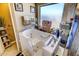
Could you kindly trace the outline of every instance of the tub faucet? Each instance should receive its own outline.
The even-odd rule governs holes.
[[[54,41],[55,44],[56,40],[56,39],[53,35],[52,38]]]

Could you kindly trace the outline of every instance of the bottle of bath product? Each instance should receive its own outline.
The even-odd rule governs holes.
[[[59,38],[59,29],[57,29],[56,34],[57,38]]]

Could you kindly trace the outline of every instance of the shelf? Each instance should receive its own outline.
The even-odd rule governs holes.
[[[5,30],[5,28],[4,27],[0,27],[0,30]]]
[[[0,37],[2,40],[3,45],[5,49],[12,45],[10,42],[10,40],[8,38],[8,34],[6,32],[6,28],[2,27],[0,27],[0,31],[1,31]],[[4,31],[5,31],[5,33],[1,32]]]
[[[12,42],[8,45],[5,47],[5,49],[9,47],[15,43],[17,41],[14,41]]]
[[[6,46],[5,49],[11,46],[11,44],[10,44]]]
[[[0,36],[0,37],[9,36],[7,34]]]
[[[5,43],[11,41],[9,40],[4,41],[6,42],[2,42]]]

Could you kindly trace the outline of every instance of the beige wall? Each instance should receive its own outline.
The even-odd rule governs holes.
[[[75,8],[76,4],[72,3],[65,3],[63,16],[62,19],[61,23],[62,22],[70,22],[70,18],[73,17],[74,17],[75,13]]]
[[[22,26],[21,20],[21,16],[24,16],[26,18],[24,19],[29,19],[31,17],[35,17],[35,15],[31,13],[30,12],[30,6],[34,6],[34,4],[24,3],[23,4],[23,12],[14,11],[16,10],[14,9],[13,8],[14,12],[14,14],[16,21],[15,19],[17,30],[18,32],[22,30],[24,27],[25,26]]]
[[[30,13],[30,6],[34,6],[35,8],[35,4],[31,3],[23,3],[23,12],[15,11],[14,4],[12,2],[10,5],[10,12],[12,17],[12,21],[15,33],[16,39],[18,50],[21,49],[19,39],[19,32],[25,27],[23,26],[22,25],[21,20],[21,16],[24,16],[26,18],[24,19],[29,19],[31,17],[35,17],[35,14],[34,13]]]

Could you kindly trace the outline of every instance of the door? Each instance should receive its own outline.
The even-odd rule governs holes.
[[[8,35],[8,39],[9,38],[11,42],[16,40],[15,39],[13,28],[11,18],[9,8],[8,3],[1,3],[0,6],[0,16],[3,17],[4,22],[6,31]]]

